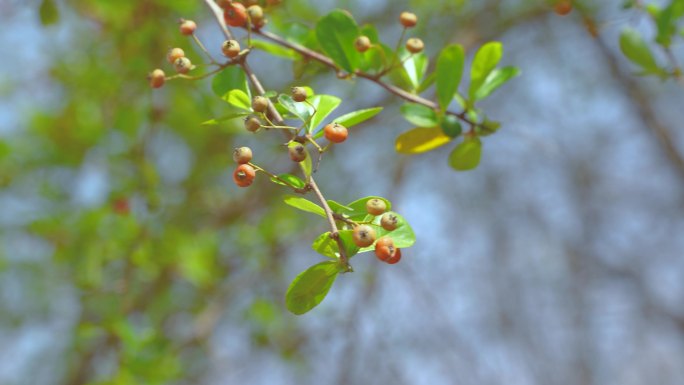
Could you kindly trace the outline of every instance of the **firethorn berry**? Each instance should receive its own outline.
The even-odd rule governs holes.
[[[264,18],[263,9],[258,5],[252,5],[247,8],[247,9],[251,22],[254,27],[259,28],[263,26],[264,24]]]
[[[324,134],[327,140],[334,143],[340,143],[345,141],[348,135],[348,131],[346,127],[337,123],[330,123],[324,127]]]
[[[301,162],[305,160],[307,156],[307,154],[305,148],[301,143],[297,143],[297,144],[290,146],[288,150],[290,158],[295,162]]]
[[[226,7],[224,13],[224,19],[226,23],[230,26],[235,27],[241,27],[245,25],[248,19],[247,12],[243,4],[235,2]]]
[[[382,261],[386,261],[390,258],[394,256],[397,250],[391,237],[385,236],[378,239],[375,246],[375,254],[378,259]]]
[[[394,255],[391,256],[385,261],[389,264],[394,264],[398,263],[401,259],[401,251],[399,248],[395,248],[395,250]]]
[[[255,96],[252,101],[252,109],[256,112],[264,112],[268,109],[269,103],[268,99],[266,97],[260,96]]]
[[[355,48],[357,51],[362,53],[366,51],[371,47],[371,43],[370,39],[366,36],[361,35],[354,42]]]
[[[170,64],[174,64],[175,62],[178,58],[185,57],[185,55],[184,51],[180,48],[171,48],[167,54],[167,60]]]
[[[373,244],[376,238],[376,233],[374,229],[370,226],[366,225],[360,225],[355,227],[352,234],[353,238],[353,242],[360,247],[367,247]]]
[[[196,30],[197,26],[195,22],[191,20],[182,20],[180,24],[180,30],[181,34],[188,36],[193,34]]]
[[[406,43],[406,48],[409,52],[414,53],[418,53],[422,52],[424,48],[424,44],[422,40],[418,38],[409,38]]]
[[[251,166],[247,164],[240,164],[235,170],[233,174],[233,179],[236,185],[240,187],[246,187],[252,184],[254,180],[256,174],[255,169]]]
[[[231,5],[230,1],[228,0],[215,0],[216,4],[220,7],[225,10],[225,9]]]
[[[573,7],[572,2],[571,0],[559,0],[555,5],[554,9],[555,13],[561,16],[564,16],[568,14],[572,11]]]
[[[305,88],[301,87],[294,87],[291,89],[291,93],[292,99],[296,102],[302,102],[306,100],[307,96],[307,92]]]
[[[186,57],[181,57],[175,60],[173,64],[176,71],[177,72],[181,74],[185,74],[189,72],[192,68],[193,67],[191,61]]]
[[[240,51],[240,45],[238,41],[234,40],[227,40],[222,43],[222,52],[226,57],[233,58],[239,55]]]
[[[248,147],[238,147],[240,148],[235,148],[233,152],[233,159],[236,163],[241,164],[245,164],[251,161],[253,154],[252,155],[252,150]]]
[[[402,12],[399,19],[401,24],[405,27],[408,28],[414,27],[417,23],[417,17],[414,13],[406,12]]]
[[[376,198],[371,198],[373,199],[369,199],[366,203],[366,211],[370,214],[375,216],[383,214],[387,210],[387,206],[384,200]]]
[[[380,223],[383,228],[388,231],[392,231],[396,229],[398,226],[399,219],[398,218],[394,213],[388,212],[381,217],[381,221]]]
[[[159,88],[163,86],[165,82],[165,74],[163,70],[159,69],[155,69],[150,73],[148,77],[150,85],[153,88]]]
[[[255,116],[250,116],[245,119],[245,121],[244,125],[247,130],[251,132],[256,132],[261,126],[261,121]]]

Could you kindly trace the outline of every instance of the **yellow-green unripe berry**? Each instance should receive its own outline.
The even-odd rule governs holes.
[[[307,92],[305,88],[301,87],[293,87],[291,91],[291,95],[293,100],[296,102],[302,102],[306,100],[307,96]]]
[[[418,38],[411,38],[407,40],[406,45],[406,49],[413,54],[422,52],[424,48],[424,44],[422,40]]]
[[[373,199],[369,199],[366,203],[366,209],[369,214],[377,216],[382,214],[387,210],[387,206],[384,200],[377,198],[371,198]]]
[[[359,225],[354,228],[352,236],[353,236],[353,241],[357,246],[362,247],[367,247],[373,244],[376,238],[376,233],[374,229],[370,226],[366,225]]]
[[[388,212],[381,217],[381,221],[380,223],[383,228],[388,231],[392,231],[396,229],[398,227],[399,219],[394,213]]]
[[[223,42],[222,47],[222,52],[226,57],[233,58],[239,55],[240,51],[240,45],[238,41],[234,40],[227,40]]]
[[[417,17],[414,13],[408,12],[402,12],[399,19],[401,24],[405,27],[408,28],[414,27],[417,23]]]
[[[165,74],[163,70],[159,69],[155,69],[149,74],[148,79],[151,87],[154,88],[159,88],[163,86],[165,82]]]
[[[366,51],[370,48],[372,44],[370,40],[367,36],[358,36],[354,43],[355,48],[357,51],[362,53]]]
[[[171,48],[167,54],[167,60],[170,64],[174,64],[177,59],[185,56],[183,49],[179,48]]]
[[[193,66],[190,60],[186,57],[180,57],[174,61],[174,68],[178,73],[183,74],[187,74],[193,67]]]
[[[238,147],[240,148],[235,148],[233,152],[233,159],[236,163],[241,164],[249,163],[251,161],[253,154],[252,155],[252,150],[248,147]]]
[[[268,109],[269,103],[268,99],[266,97],[260,96],[255,96],[252,101],[252,109],[256,112],[264,112]]]
[[[250,116],[245,119],[245,123],[244,124],[246,129],[251,132],[256,132],[261,126],[261,121],[255,116]]]
[[[296,143],[296,144],[289,146],[288,152],[291,159],[295,162],[301,162],[305,160],[307,156],[307,153],[304,146],[300,143]]]

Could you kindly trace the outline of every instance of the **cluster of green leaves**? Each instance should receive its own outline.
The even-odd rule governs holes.
[[[326,296],[333,284],[339,273],[347,272],[348,267],[341,262],[339,246],[336,240],[332,239],[329,232],[324,232],[313,241],[312,246],[313,250],[331,260],[321,262],[310,267],[298,275],[291,284],[286,295],[286,307],[294,314],[304,314],[319,304]],[[366,210],[366,202],[371,199],[382,199],[386,204],[389,211],[392,203],[383,197],[369,196],[357,200],[344,205],[332,200],[326,201],[331,209],[344,220],[338,220],[339,236],[347,258],[351,258],[360,253],[368,252],[374,250],[374,244],[363,248],[356,245],[353,241],[351,222],[366,224],[370,226],[375,230],[378,239],[386,235],[391,236],[397,248],[406,248],[412,246],[415,242],[414,232],[406,220],[400,215],[395,213],[398,219],[398,227],[391,231],[385,230],[380,224],[381,216],[370,215]],[[302,197],[292,196],[286,196],[285,203],[300,210],[318,215],[322,217],[326,217],[324,209],[318,205]]]
[[[464,171],[476,168],[480,161],[482,148],[480,137],[492,134],[499,129],[501,123],[491,120],[477,107],[477,103],[485,99],[505,83],[520,74],[519,69],[511,66],[496,68],[503,55],[503,45],[499,42],[491,42],[482,46],[474,56],[470,73],[470,83],[466,94],[461,94],[459,90],[465,65],[466,53],[462,45],[454,44],[443,48],[438,57],[434,74],[427,77],[434,79],[439,108],[435,109],[421,104],[407,103],[402,106],[401,112],[405,119],[417,127],[401,134],[396,140],[396,151],[406,154],[417,154],[429,151],[444,145],[461,136],[463,140],[459,142],[449,155],[449,165],[455,170]],[[459,114],[450,113],[448,109],[452,101],[456,102],[463,112]],[[465,134],[459,118],[465,118],[470,128]]]
[[[638,7],[646,12],[655,26],[655,35],[650,39],[645,39],[639,31],[629,27],[624,29],[620,37],[620,49],[629,60],[640,68],[638,75],[652,75],[664,79],[682,76],[682,70],[672,58],[671,47],[676,39],[684,37],[684,27],[682,23],[684,16],[684,0],[671,0],[668,5],[662,6],[652,3],[644,7],[633,1],[627,1],[623,7],[628,8]],[[664,53],[669,62],[665,64],[657,59],[652,49],[652,45],[657,45]]]

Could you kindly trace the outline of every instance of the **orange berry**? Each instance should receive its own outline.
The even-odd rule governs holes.
[[[384,200],[376,198],[371,198],[373,199],[369,199],[366,203],[366,209],[368,213],[375,216],[383,214],[387,209],[387,205]]]
[[[241,27],[245,25],[248,19],[247,12],[245,8],[241,3],[233,2],[230,6],[226,7],[224,13],[224,19],[226,23],[230,26],[235,27]]]
[[[171,48],[167,54],[167,60],[170,64],[174,64],[177,59],[183,57],[185,57],[184,51],[180,48]]]
[[[340,143],[345,141],[348,135],[348,131],[346,127],[337,123],[330,123],[324,127],[324,134],[327,140],[334,143]]]
[[[572,11],[573,7],[572,2],[571,0],[559,0],[555,5],[554,9],[555,13],[561,16],[564,16],[568,14]]]
[[[395,250],[394,254],[389,257],[386,261],[389,264],[395,264],[400,261],[401,257],[401,251],[399,248],[395,248]]]
[[[357,246],[362,247],[367,247],[373,244],[376,238],[376,233],[374,229],[370,226],[366,225],[359,225],[354,228],[352,233],[353,241]]]
[[[396,229],[398,226],[399,219],[398,218],[394,213],[388,212],[381,217],[381,221],[380,223],[383,228],[388,231],[392,231]]]
[[[422,52],[424,48],[424,44],[422,40],[418,38],[411,38],[407,40],[406,45],[405,45],[407,50],[412,53],[418,53]]]
[[[375,254],[378,259],[382,261],[386,261],[394,256],[397,250],[391,237],[385,236],[378,239],[375,246]]]
[[[154,88],[159,88],[163,86],[165,82],[165,74],[163,70],[159,69],[155,69],[148,75],[148,79],[151,87]]]
[[[193,66],[190,60],[186,57],[181,57],[177,59],[176,59],[173,64],[176,71],[177,72],[181,74],[187,74],[193,67]]]
[[[406,12],[402,12],[399,19],[401,24],[405,27],[408,28],[414,27],[417,23],[417,17],[414,13]]]
[[[240,45],[238,41],[234,40],[227,40],[223,42],[222,47],[222,52],[226,57],[233,58],[239,55],[240,51]]]
[[[253,167],[247,164],[240,164],[235,170],[233,174],[233,179],[236,185],[240,187],[246,187],[252,184],[255,178],[256,173]]]
[[[195,22],[191,20],[181,20],[180,26],[180,30],[181,34],[188,36],[193,34],[196,30],[197,26]]]

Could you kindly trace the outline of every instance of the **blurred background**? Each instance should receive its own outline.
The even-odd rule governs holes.
[[[240,189],[231,182],[233,146],[251,145],[260,164],[282,173],[291,168],[276,133],[246,134],[238,122],[206,127],[199,123],[225,113],[226,104],[211,94],[211,81],[173,81],[153,93],[144,77],[151,69],[165,65],[166,50],[179,45],[196,64],[203,54],[178,33],[178,17],[197,20],[199,36],[214,54],[224,39],[202,0],[42,1],[1,0],[0,7],[0,187],[0,385],[153,384],[680,384],[684,383],[684,108],[684,85],[635,76],[635,69],[618,51],[618,35],[628,25],[649,35],[655,27],[642,12],[622,9],[622,0],[585,2],[587,12],[558,17],[547,2],[527,0],[288,1],[268,15],[271,31],[291,20],[313,25],[318,17],[338,7],[350,10],[360,24],[374,23],[391,46],[400,35],[399,12],[412,9],[421,20],[412,35],[422,37],[432,59],[449,41],[463,44],[471,55],[486,40],[503,41],[505,64],[519,66],[524,74],[499,90],[482,107],[504,126],[496,135],[485,138],[483,160],[478,170],[457,174],[446,161],[451,145],[413,158],[394,153],[395,135],[412,128],[398,113],[401,101],[368,81],[340,81],[330,72],[313,68],[294,81],[292,63],[257,51],[248,58],[267,89],[283,91],[298,83],[345,99],[337,113],[375,106],[387,106],[378,118],[352,129],[349,140],[324,158],[317,180],[327,197],[345,203],[370,194],[388,197],[413,226],[418,241],[397,265],[380,264],[370,253],[353,258],[355,273],[340,275],[325,302],[300,318],[286,311],[283,298],[290,281],[306,267],[323,259],[309,248],[313,239],[327,228],[325,221],[282,204],[284,190],[260,177],[250,189]],[[672,50],[683,61],[681,40]]]

